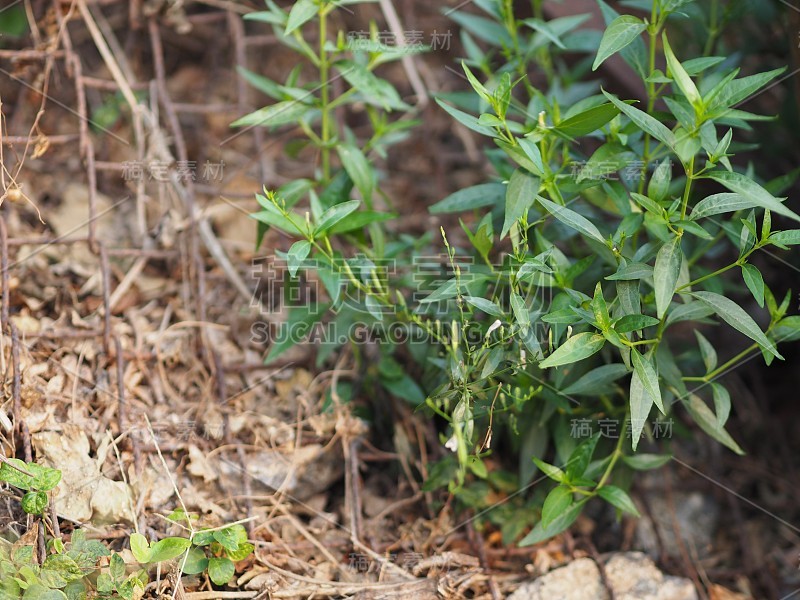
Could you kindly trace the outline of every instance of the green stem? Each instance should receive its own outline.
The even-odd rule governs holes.
[[[322,180],[325,185],[330,179],[330,141],[331,137],[330,124],[329,72],[330,68],[329,59],[326,48],[327,34],[327,11],[323,8],[319,14],[319,67],[321,91],[321,146],[322,168]]]
[[[660,25],[657,21],[657,4],[654,0],[651,12],[650,22],[648,27],[649,41],[649,52],[648,79],[651,79],[655,71],[657,42]],[[643,193],[645,184],[646,176],[650,160],[651,138],[650,134],[646,134],[644,139],[643,166],[642,177],[639,184],[639,193]],[[654,82],[648,80],[647,85],[647,93],[648,97],[647,108],[647,113],[651,115],[654,109],[657,96]]]
[[[595,493],[605,486],[619,458],[623,455],[622,448],[627,433],[628,421],[627,417],[623,422],[623,426],[610,462],[606,469],[595,490]],[[628,416],[628,412],[626,412],[626,417]]]
[[[736,262],[699,278],[681,286],[677,288],[676,293],[679,293],[683,290],[691,287],[726,272],[731,269],[741,264],[740,261],[736,261]]]
[[[690,161],[688,167],[686,167],[686,171],[687,179],[683,196],[681,212],[681,220],[684,220],[686,217],[690,195],[694,178],[695,157],[693,156]],[[681,227],[681,232],[684,230]]]
[[[683,381],[693,381],[705,383],[708,383],[712,381],[731,367],[735,365],[748,356],[750,353],[759,348],[759,344],[755,343],[750,346],[713,371],[702,377],[683,377]]]
[[[712,54],[719,32],[718,14],[719,10],[719,0],[711,0],[710,14],[709,35],[705,45],[703,55],[708,57]]]

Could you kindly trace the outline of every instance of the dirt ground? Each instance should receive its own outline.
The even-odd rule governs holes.
[[[394,398],[380,399],[393,429],[376,436],[356,414],[357,407],[330,400],[335,382],[359,380],[354,357],[345,351],[317,369],[314,346],[301,346],[276,364],[263,365],[267,346],[252,336],[253,323],[279,320],[269,303],[269,281],[261,259],[290,242],[273,232],[255,252],[254,193],[306,175],[315,157],[304,150],[293,156],[296,131],[232,130],[229,123],[268,102],[236,75],[237,66],[280,78],[294,65],[294,56],[279,46],[265,24],[242,22],[241,14],[263,7],[259,1],[206,0],[193,2],[32,0],[24,3],[37,26],[24,38],[0,38],[0,100],[4,194],[0,216],[2,271],[0,442],[3,455],[38,460],[64,471],[48,532],[68,534],[80,524],[115,550],[122,550],[133,527],[153,537],[175,532],[164,516],[181,505],[200,515],[203,526],[243,521],[256,547],[255,554],[238,565],[235,586],[224,596],[201,577],[184,577],[179,592],[189,598],[322,597],[387,598],[502,598],[544,565],[551,569],[576,557],[634,548],[633,523],[605,524],[600,516],[587,516],[572,532],[538,548],[503,546],[498,532],[458,513],[446,494],[423,491],[419,482],[442,451],[434,425]],[[787,363],[768,372],[751,363],[730,376],[740,395],[731,432],[750,453],[740,460],[707,441],[689,443],[662,472],[668,504],[674,491],[696,490],[713,499],[723,515],[712,552],[699,556],[685,547],[675,557],[661,547],[660,567],[693,580],[704,598],[787,598],[800,586],[799,421],[797,410],[797,349],[786,348]],[[431,104],[420,113],[425,129],[390,152],[384,190],[402,215],[393,227],[416,236],[439,226],[425,208],[459,188],[482,181],[487,171],[477,141]],[[456,34],[452,46],[418,60],[422,80],[430,92],[464,89],[453,67],[459,52]],[[455,30],[434,2],[395,1],[403,25],[426,32]],[[41,524],[20,512],[18,501],[0,495],[0,528],[21,537]],[[383,24],[379,5],[363,5],[336,25],[346,30],[366,29],[371,18]],[[384,72],[406,94],[412,93],[401,65]],[[148,598],[172,592],[173,578],[150,586]],[[743,595],[721,591],[711,592],[711,581]]]

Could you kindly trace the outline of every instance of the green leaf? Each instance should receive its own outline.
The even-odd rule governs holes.
[[[671,302],[675,292],[680,274],[683,254],[681,248],[681,237],[677,236],[662,246],[657,256],[654,269],[655,299],[658,319],[663,318]]]
[[[581,377],[576,381],[562,390],[561,393],[568,396],[598,396],[607,392],[608,385],[628,374],[628,369],[622,364],[610,364],[598,367],[590,371]]]
[[[130,537],[130,544],[132,553],[137,561],[141,564],[149,563],[151,554],[150,546],[145,536],[139,533],[133,533]]]
[[[568,481],[574,481],[581,478],[584,474],[591,461],[600,437],[600,433],[596,433],[576,447],[571,454],[567,462],[566,469],[566,473]]]
[[[627,104],[621,101],[615,96],[603,90],[604,95],[636,124],[641,129],[659,141],[665,144],[674,151],[676,151],[677,139],[674,133],[659,121],[646,113]]]
[[[192,575],[202,573],[208,568],[208,559],[202,548],[198,547],[193,547],[188,551],[186,559],[182,564],[183,572],[188,575]]]
[[[228,558],[235,562],[243,560],[253,552],[255,547],[254,545],[248,542],[242,542],[240,541],[237,549],[233,551],[228,551],[227,554]],[[425,401],[423,399],[420,403]]]
[[[109,567],[111,578],[115,581],[120,581],[124,578],[126,571],[126,566],[122,558],[119,554],[115,553],[111,556]]]
[[[605,279],[613,281],[627,281],[645,279],[653,276],[653,267],[643,263],[630,263],[624,266],[621,266],[615,274],[606,277]]]
[[[631,198],[634,200],[649,213],[650,213],[659,219],[663,219],[665,215],[665,211],[663,207],[654,200],[648,197],[631,191]]]
[[[478,95],[488,104],[492,106],[494,102],[494,99],[492,95],[482,83],[478,80],[464,61],[462,61],[462,66],[468,81]]]
[[[589,160],[578,170],[577,179],[578,183],[588,179],[593,180],[601,180],[627,167],[636,159],[636,155],[617,142],[609,142],[599,147],[593,154]]]
[[[625,62],[644,80],[649,76],[648,58],[648,53],[647,48],[643,39],[640,37],[634,40],[632,44],[624,48],[620,53]],[[606,27],[612,22],[621,15],[613,9],[603,0],[598,1]]]
[[[63,588],[69,583],[80,579],[85,575],[74,559],[67,555],[63,554],[53,554],[46,557],[40,572],[41,582],[49,587],[56,588]]]
[[[638,350],[634,349],[630,352],[635,372],[638,376],[645,390],[662,413],[666,414],[661,394],[657,371],[650,360],[642,355]]]
[[[597,227],[580,214],[570,209],[552,202],[540,196],[537,196],[538,201],[555,218],[569,227],[576,230],[586,236],[596,240],[602,244],[605,244],[605,240]]]
[[[472,14],[460,10],[454,11],[448,8],[446,15],[451,19],[455,21],[462,27],[480,39],[494,46],[510,47],[512,41],[508,32],[502,24],[493,19],[489,19]]]
[[[710,436],[739,455],[744,455],[745,453],[741,448],[725,430],[721,427],[717,418],[701,398],[694,394],[690,394],[689,400],[683,400],[683,404],[694,420],[700,427],[704,431]]]
[[[504,312],[496,303],[484,298],[469,296],[464,296],[463,299],[469,304],[489,315],[497,317],[504,317]]]
[[[771,353],[776,357],[783,360],[783,358],[772,343],[761,330],[752,318],[740,307],[730,299],[712,292],[695,292],[690,294],[712,309],[717,315],[731,326],[759,344],[762,348]]]
[[[751,264],[745,264],[741,266],[744,281],[748,288],[750,290],[759,306],[763,309],[765,298],[765,286],[763,277],[758,268]]]
[[[709,373],[715,369],[718,363],[718,359],[716,351],[710,343],[699,331],[695,330],[694,332],[697,339],[703,361],[706,368],[706,372]]]
[[[357,210],[360,204],[359,200],[353,200],[335,205],[326,210],[319,218],[318,223],[314,231],[314,236],[326,233],[341,221]],[[363,227],[365,223],[354,228]]]
[[[669,191],[672,175],[672,165],[670,160],[662,160],[654,172],[647,187],[647,195],[651,198],[657,201],[665,200]]]
[[[773,338],[779,342],[788,342],[800,340],[800,316],[790,316],[780,320],[774,329]]]
[[[96,585],[96,589],[99,594],[103,596],[110,596],[114,591],[114,583],[110,575],[106,573],[101,573],[97,576]],[[0,595],[0,599],[4,596]]]
[[[742,102],[785,71],[786,67],[742,78],[730,82],[722,88],[709,104],[708,109],[709,112],[720,109],[726,109]]]
[[[182,554],[191,544],[190,539],[179,537],[168,537],[153,543],[150,547],[150,556],[148,562],[157,563],[173,559]]]
[[[623,314],[641,314],[641,297],[639,293],[639,280],[633,281],[621,281],[617,282],[617,294],[620,306],[623,310]]]
[[[337,152],[344,168],[361,194],[368,208],[370,207],[374,183],[374,175],[372,167],[361,150],[352,144],[341,143],[336,146]]]
[[[497,205],[504,199],[506,192],[506,185],[497,183],[487,183],[465,188],[454,193],[429,208],[430,214],[437,214],[459,212]]]
[[[334,64],[347,82],[360,93],[366,103],[383,109],[387,111],[410,109],[408,105],[402,101],[399,94],[392,84],[385,80],[378,77],[364,66],[349,60],[340,60]]]
[[[22,596],[23,600],[68,600],[66,594],[60,590],[49,589],[37,582],[32,582],[27,588],[25,592]]]
[[[30,463],[27,470],[32,473],[34,477],[30,485],[32,489],[45,492],[53,489],[60,483],[62,476],[62,471],[32,463]]]
[[[775,232],[769,236],[769,242],[780,244],[784,246],[800,245],[800,229],[796,229],[794,230],[790,230]]]
[[[731,399],[728,390],[720,384],[715,383],[711,383],[717,423],[718,428],[723,429],[729,417],[731,409]]]
[[[306,240],[301,240],[292,245],[287,254],[287,266],[289,273],[293,279],[296,275],[298,270],[308,256],[312,247],[310,242]]]
[[[272,80],[264,76],[248,70],[243,67],[239,66],[236,71],[252,86],[275,100],[281,100],[283,97],[283,86]]]
[[[47,507],[48,503],[48,498],[46,492],[36,491],[29,491],[22,496],[21,505],[24,511],[29,514],[38,515],[42,514]]]
[[[290,11],[284,34],[287,36],[313,18],[318,13],[318,5],[312,0],[297,0]]]
[[[25,474],[28,470],[25,462],[19,459],[13,458],[5,458],[0,465],[0,481],[5,481],[11,485],[23,490],[28,490],[33,480],[33,476]]]
[[[232,123],[230,127],[247,127],[254,126],[271,127],[295,123],[312,108],[296,100],[289,101],[282,101],[272,105],[262,108],[240,118]]]
[[[660,323],[659,319],[644,315],[635,315],[626,315],[619,319],[614,325],[614,329],[619,333],[629,333],[634,331],[638,331],[645,328],[657,325]]]
[[[620,111],[617,107],[612,104],[604,104],[590,108],[561,121],[555,128],[559,132],[571,138],[576,138],[590,134],[600,129],[618,115]]]
[[[566,479],[566,475],[560,468],[540,460],[534,456],[532,459],[538,468],[549,478],[560,483],[564,482]]]
[[[530,161],[534,167],[533,173],[539,176],[543,176],[545,172],[545,169],[541,152],[537,144],[532,140],[528,138],[523,138],[518,140],[519,146],[525,155]]]
[[[235,567],[233,562],[227,558],[213,557],[209,559],[208,568],[208,574],[210,579],[217,585],[226,585],[235,574]]]
[[[605,342],[605,338],[601,335],[586,332],[574,335],[558,348],[547,358],[539,364],[540,368],[549,368],[574,363],[589,357],[600,351]]]
[[[256,195],[257,200],[263,206],[265,210],[261,212],[251,214],[250,216],[261,223],[275,227],[287,233],[294,235],[306,235],[302,228],[303,223],[300,217],[297,213],[289,213],[290,219],[285,216],[263,196]]]
[[[564,44],[555,31],[551,28],[550,24],[540,19],[534,18],[524,19],[523,23],[533,29],[552,42],[558,47],[562,49],[566,49]]]
[[[517,323],[521,328],[526,329],[530,324],[530,315],[524,300],[520,295],[513,291],[510,294],[510,303]]]
[[[771,210],[772,212],[795,220],[800,222],[800,217],[782,203],[785,198],[781,199],[776,198],[765,189],[750,178],[737,172],[723,171],[717,171],[702,176],[718,182],[734,193],[737,193],[751,201],[752,205]]]
[[[214,531],[213,535],[216,542],[217,542],[227,550],[234,551],[238,548],[239,544],[238,534],[235,529],[229,527]]]
[[[540,521],[529,534],[522,539],[519,544],[521,546],[529,546],[543,542],[561,533],[570,527],[575,521],[580,514],[584,506],[588,500],[582,500],[571,505],[567,510],[563,512],[548,525],[546,526]]]
[[[264,364],[269,364],[290,348],[301,341],[307,336],[313,325],[319,321],[328,309],[328,304],[317,305],[310,303],[289,310],[289,317],[285,325],[278,329],[281,335],[273,341]]]
[[[447,104],[437,98],[436,101],[438,105],[442,108],[452,117],[457,121],[468,128],[480,134],[490,137],[496,137],[496,131],[491,127],[484,126],[479,123],[479,119],[469,114]]]
[[[672,460],[672,456],[668,455],[644,454],[638,454],[631,456],[623,456],[622,459],[625,464],[636,470],[650,470],[659,468]]]
[[[530,208],[536,200],[536,196],[540,188],[540,179],[529,175],[521,169],[516,169],[512,175],[507,186],[505,201],[505,217],[500,239],[505,238],[511,228],[518,220],[527,215]]]
[[[374,211],[361,211],[349,215],[346,220],[340,221],[333,225],[328,231],[329,234],[334,235],[360,230],[364,227],[372,224],[382,222],[396,218],[397,214]]]
[[[541,520],[542,525],[546,527],[565,511],[569,508],[573,501],[573,494],[567,486],[559,485],[551,491],[545,499],[542,507]]]
[[[632,440],[632,448],[635,451],[641,438],[642,432],[653,405],[654,401],[654,396],[646,391],[638,370],[634,370],[631,380],[629,397],[630,407],[630,420]],[[632,350],[631,355],[636,353]]]
[[[692,211],[690,218],[694,220],[707,217],[756,207],[758,205],[746,197],[736,193],[723,193],[710,196],[697,203]]]
[[[667,64],[670,72],[676,84],[683,94],[699,114],[701,113],[703,101],[701,96],[696,86],[684,68],[675,56],[669,43],[666,32],[664,32],[662,37]]]
[[[600,44],[597,55],[593,64],[592,69],[594,71],[607,59],[611,56],[629,45],[642,34],[647,27],[645,23],[640,19],[629,15],[624,15],[615,19],[606,29]]]
[[[611,485],[606,485],[598,490],[598,495],[615,507],[626,513],[630,514],[637,517],[641,516],[631,498],[625,491],[618,487]]]

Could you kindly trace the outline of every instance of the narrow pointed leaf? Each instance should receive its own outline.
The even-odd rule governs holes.
[[[614,54],[620,51],[629,45],[642,34],[646,28],[646,24],[641,19],[628,15],[622,15],[614,20],[606,29],[600,44],[597,55],[593,64],[592,69],[594,72],[607,59]]]
[[[702,104],[702,98],[696,86],[684,68],[675,56],[669,43],[666,32],[663,35],[664,50],[669,70],[674,80],[678,87],[690,103],[698,110]]]
[[[632,350],[631,357],[635,372],[639,377],[644,388],[661,412],[665,414],[665,412],[658,379],[658,375],[653,365],[650,360],[646,358],[636,350]]]
[[[744,281],[748,288],[750,290],[759,306],[763,308],[765,300],[765,286],[762,274],[758,269],[758,268],[751,264],[744,264],[741,268]]]
[[[655,297],[658,319],[663,318],[673,298],[680,274],[682,261],[681,238],[677,236],[662,246],[657,256],[653,274],[655,287]]]
[[[641,438],[642,432],[653,405],[653,396],[646,391],[638,371],[634,370],[631,380],[629,399],[630,405],[630,420],[632,440],[632,448],[635,451]],[[631,354],[636,353],[632,351]]]
[[[359,200],[354,200],[335,205],[327,210],[320,216],[318,224],[314,231],[315,235],[325,233],[335,225],[357,210],[360,204]]]
[[[605,240],[596,226],[583,216],[572,210],[538,196],[538,200],[544,208],[558,220],[566,225],[599,242],[605,245]]]
[[[665,144],[675,152],[677,144],[677,139],[674,133],[662,123],[648,114],[621,101],[615,96],[603,90],[603,92],[609,100],[631,119],[636,125],[651,136]]]
[[[772,343],[761,330],[754,320],[737,304],[728,298],[712,292],[697,292],[690,294],[713,310],[722,319],[730,325],[757,343],[766,350],[782,360],[783,358]]]
[[[691,394],[689,400],[684,400],[684,405],[698,426],[710,436],[730,449],[737,454],[744,455],[745,453],[742,449],[725,430],[720,426],[716,416],[714,414],[701,398],[694,394]]]
[[[546,359],[539,364],[540,368],[549,368],[574,363],[589,357],[600,351],[605,342],[605,338],[601,335],[586,332],[577,334],[571,337],[557,349]]]
[[[800,217],[790,209],[782,203],[782,199],[776,198],[760,185],[745,175],[737,172],[723,171],[719,171],[706,174],[702,176],[718,182],[733,192],[737,193],[751,201],[754,205],[770,210],[775,213],[800,222]]]
[[[630,497],[625,491],[618,487],[611,485],[607,485],[598,490],[598,495],[615,507],[626,513],[639,517],[640,515],[638,510]]]

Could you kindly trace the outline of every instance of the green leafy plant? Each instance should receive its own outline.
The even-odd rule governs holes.
[[[182,572],[190,575],[206,572],[213,583],[220,585],[226,585],[235,573],[235,563],[248,557],[254,550],[254,545],[248,541],[246,528],[238,523],[216,528],[206,528],[195,530],[192,523],[198,519],[196,514],[187,513],[180,508],[169,514],[168,519],[183,527],[187,526],[191,532],[190,538],[184,546],[188,551],[181,565]],[[167,538],[177,540],[182,538]]]
[[[95,540],[87,540],[85,530],[74,530],[69,543],[65,545],[60,538],[53,538],[48,543],[48,553],[40,564],[35,560],[34,547],[30,545],[12,545],[7,543],[0,543],[0,598],[7,599],[25,598],[62,599],[84,597],[89,587],[87,579],[96,572],[98,560],[111,554],[103,543]]]
[[[446,486],[464,505],[481,510],[500,494],[516,498],[488,514],[508,539],[533,544],[557,534],[571,525],[591,498],[600,498],[623,513],[638,514],[625,489],[631,471],[658,468],[670,459],[669,454],[636,453],[645,438],[649,447],[665,444],[658,432],[661,422],[691,418],[700,429],[736,453],[744,452],[724,428],[732,409],[732,395],[718,379],[747,356],[760,352],[767,364],[780,357],[778,343],[800,339],[800,317],[788,315],[791,291],[779,302],[751,258],[765,248],[783,250],[800,242],[800,230],[774,231],[773,216],[800,222],[780,194],[790,180],[765,181],[750,168],[734,167],[735,133],[764,118],[741,109],[741,104],[777,79],[782,69],[743,77],[728,58],[713,55],[722,23],[717,13],[705,14],[690,0],[636,1],[650,16],[621,15],[600,0],[607,26],[604,32],[580,31],[585,15],[544,21],[540,2],[534,2],[535,19],[517,20],[510,1],[475,0],[486,16],[456,12],[452,16],[462,27],[464,77],[475,94],[444,94],[436,100],[456,121],[492,141],[487,157],[496,174],[490,182],[458,191],[430,208],[432,214],[467,213],[461,223],[466,247],[451,242],[442,228],[446,278],[428,282],[421,301],[411,293],[420,273],[403,274],[428,240],[392,239],[373,216],[350,197],[353,186],[366,201],[375,189],[364,151],[351,142],[338,154],[345,169],[329,178],[330,161],[322,151],[323,174],[317,182],[297,181],[257,197],[264,210],[253,217],[298,239],[283,257],[292,280],[313,273],[324,285],[328,299],[315,298],[288,311],[291,334],[273,342],[268,361],[298,342],[324,317],[337,326],[402,324],[428,343],[381,346],[376,379],[383,388],[441,417],[448,424],[441,443],[452,452],[432,468],[426,489]],[[310,131],[320,108],[337,99],[315,97],[301,112],[296,92],[279,111],[268,107],[236,124],[298,122],[321,149],[340,140]],[[591,72],[618,53],[642,80],[648,96],[640,106],[603,89]],[[298,1],[288,16],[273,5],[261,16],[319,67],[328,61],[306,50],[298,28],[333,5]],[[671,24],[686,11],[713,32],[702,56],[678,57],[669,41],[680,34]],[[701,326],[725,323],[751,341],[742,352],[721,359],[701,331],[688,338],[678,324]],[[495,440],[519,454],[518,473],[488,468],[485,460]],[[765,329],[733,297],[745,290],[764,311]],[[556,484],[551,490],[519,496],[539,470]],[[545,74],[542,90],[528,76],[533,63]],[[321,57],[330,45],[322,19],[319,26]],[[564,53],[586,53],[586,57],[567,69]],[[379,266],[388,258],[399,273],[389,278]],[[317,357],[323,361],[340,342],[321,347]],[[310,211],[295,208],[307,196]],[[291,107],[297,114],[276,122]]]
[[[247,541],[247,533],[243,525],[234,525],[214,530],[201,530],[192,537],[192,546],[183,567],[184,572],[188,574],[200,573],[206,571],[213,582],[219,585],[224,585],[233,577],[235,570],[234,563],[245,559],[253,552],[254,546]]]
[[[26,514],[41,515],[49,504],[47,493],[56,487],[61,482],[61,474],[59,470],[39,465],[33,462],[26,463],[16,458],[4,458],[0,466],[0,480],[26,492],[21,499],[21,505]]]

